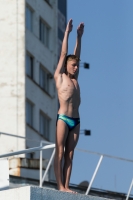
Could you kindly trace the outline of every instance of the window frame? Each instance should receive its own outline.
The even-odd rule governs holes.
[[[34,124],[34,103],[29,100],[29,99],[26,99],[26,124],[29,125],[30,127],[34,128],[33,125]],[[30,108],[31,109],[31,113],[30,114],[28,114],[28,111],[29,109],[28,109],[28,105],[30,105],[32,107]],[[28,119],[29,115],[30,115],[30,119]],[[32,109],[31,109],[32,108]]]
[[[30,54],[28,51],[26,52],[26,75],[31,78],[32,80],[34,80],[34,56]],[[28,56],[30,59],[31,66],[29,67],[27,64],[28,61],[27,61]],[[28,67],[30,68],[30,74],[27,73],[29,69],[28,69]],[[28,66],[28,67],[27,66]]]
[[[39,84],[40,88],[51,96],[52,95],[50,91],[50,86],[51,88],[50,83],[50,81],[52,77],[52,75],[40,62],[39,73]],[[46,75],[46,88],[45,85],[45,79],[43,84],[44,86],[45,87],[42,86],[41,81],[43,78],[42,76],[45,76]],[[44,73],[45,75],[41,74]],[[42,70],[42,73],[41,72]]]
[[[50,47],[50,29],[51,29],[49,25],[40,17],[39,22],[39,38],[42,43],[49,49]]]
[[[49,138],[50,132],[50,123],[51,119],[41,110],[40,109],[39,116],[39,132],[41,136],[48,140],[51,138]],[[42,123],[41,117],[43,117],[43,120],[46,120],[45,124],[46,122],[46,130],[42,130],[44,131],[42,134],[41,130],[42,132],[41,128],[42,129],[41,121]],[[42,128],[45,129],[45,127]],[[44,124],[43,126],[45,126]]]
[[[34,10],[31,8],[32,7],[27,4],[26,5],[26,12],[25,10],[26,14],[26,29],[27,29],[32,32],[33,32],[33,16]],[[29,12],[30,10],[31,15],[30,26],[29,28],[28,23],[27,18],[28,20],[27,15],[27,8]]]

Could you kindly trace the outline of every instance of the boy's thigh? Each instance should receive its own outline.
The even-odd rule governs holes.
[[[79,137],[80,128],[80,124],[79,124],[75,127],[73,127],[75,128],[70,131],[69,132],[66,140],[65,147],[65,151],[67,152],[74,151],[75,146],[76,147]]]
[[[58,119],[56,129],[56,144],[59,145],[63,145],[64,147],[66,140],[66,139],[68,135],[68,127],[66,123],[62,120]]]

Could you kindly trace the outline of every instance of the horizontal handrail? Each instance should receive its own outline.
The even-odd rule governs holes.
[[[39,142],[40,143],[40,140],[39,140],[37,140],[25,137],[12,134],[0,132],[0,134],[12,137],[16,137],[21,139],[25,139],[31,141]],[[52,143],[44,140],[41,140],[42,141],[44,142],[42,143],[48,144],[52,144]]]
[[[49,144],[51,145],[47,145],[41,148],[42,150],[52,148],[56,147],[55,146],[55,144]]]
[[[13,152],[8,153],[4,154],[2,154],[1,153],[0,158],[8,157],[21,154],[28,153],[29,153],[42,150],[52,148],[56,147],[55,146],[55,144],[49,144],[51,145],[47,145],[43,147],[41,146],[27,149]]]
[[[40,151],[41,147],[39,146],[40,147],[36,147],[23,150],[12,152],[4,154],[2,154],[1,153],[0,158],[8,157],[21,154],[35,152],[36,151]]]
[[[99,155],[103,155],[105,157],[112,158],[120,160],[129,162],[133,162],[133,160],[132,159],[128,159],[120,157],[110,155],[96,152],[91,151],[77,148],[75,148],[75,150],[80,151],[86,153]]]

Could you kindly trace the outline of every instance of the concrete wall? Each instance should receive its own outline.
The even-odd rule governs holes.
[[[36,159],[19,158],[12,158],[10,159],[9,160],[9,169],[10,169],[9,171],[10,175],[16,176],[18,177],[29,178],[35,180],[40,180],[40,173],[39,175],[40,169],[40,160],[38,159],[34,160]],[[43,160],[42,163],[42,174],[44,174],[46,168],[48,163],[48,160]],[[46,181],[48,181],[48,175],[47,173],[45,180]],[[9,177],[9,174],[8,175]]]
[[[0,190],[7,189],[9,189],[9,171],[8,160],[6,159],[0,159]]]
[[[0,89],[0,132],[7,132],[13,134],[24,136],[25,132],[25,73],[25,17],[24,19],[25,13],[25,1],[21,0],[17,1],[15,0],[9,1],[11,0],[0,0],[0,25],[1,29],[0,34]],[[25,142],[21,140],[14,138],[9,138],[9,136],[5,142],[4,136],[1,142],[0,149],[0,153],[3,153],[17,150],[25,148]]]

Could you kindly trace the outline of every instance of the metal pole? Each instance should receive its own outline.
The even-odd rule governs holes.
[[[129,190],[127,195],[126,200],[128,200],[131,190],[133,186],[133,179],[132,179]]]
[[[40,146],[38,147],[30,148],[25,150],[15,151],[17,152],[12,152],[4,154],[2,154],[1,153],[0,158],[13,156],[16,155],[27,153],[35,152],[36,151],[40,151],[41,147]]]
[[[46,149],[55,148],[55,144],[49,144],[51,145],[47,145],[43,147],[42,146],[42,150]]]
[[[27,153],[35,152],[36,151],[40,151],[40,149],[45,150],[43,149],[48,149],[56,147],[55,146],[55,144],[49,144],[51,145],[47,145],[43,147],[39,147],[41,146],[37,147],[31,148],[23,150],[12,152],[4,154],[2,154],[1,153],[0,158],[13,156],[16,155]]]
[[[86,193],[84,194],[88,195],[89,192],[92,184],[94,180],[98,170],[102,161],[103,157],[103,155],[101,155],[98,163],[93,175],[88,187]]]
[[[54,149],[50,159],[44,174],[42,180],[42,185],[43,183],[43,182],[45,179],[47,173],[51,164],[55,154],[55,147]]]
[[[37,140],[25,137],[12,134],[0,132],[0,136],[3,135],[14,137],[15,137],[28,140],[38,142],[40,142],[40,140]],[[49,144],[53,144],[50,142],[42,140],[44,142],[42,143]]]
[[[42,187],[42,150],[40,150],[40,187]],[[40,143],[41,148],[43,145],[42,144],[42,140]]]

